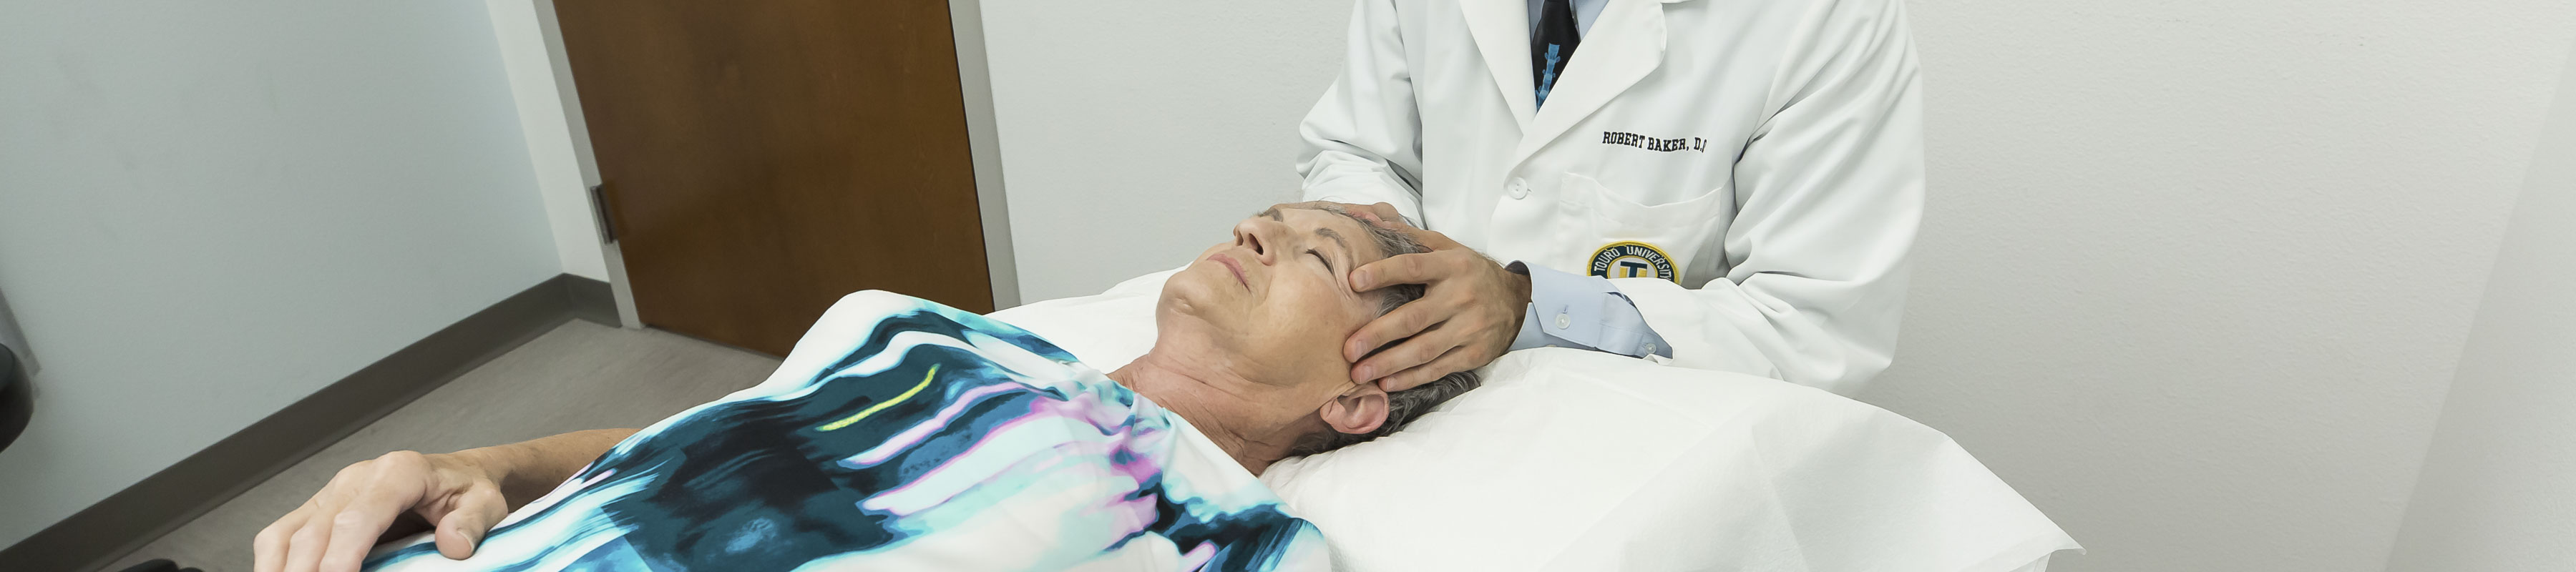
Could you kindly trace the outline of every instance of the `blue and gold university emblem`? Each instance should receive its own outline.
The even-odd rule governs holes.
[[[1590,275],[1609,278],[1653,277],[1678,282],[1672,262],[1666,253],[1651,244],[1634,241],[1620,241],[1603,246],[1592,255],[1588,266]]]

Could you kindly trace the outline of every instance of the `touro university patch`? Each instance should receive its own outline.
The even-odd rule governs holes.
[[[1677,281],[1675,269],[1667,254],[1654,245],[1635,241],[1621,241],[1604,245],[1592,255],[1588,266],[1590,275],[1609,278],[1630,278],[1650,276],[1666,280]]]

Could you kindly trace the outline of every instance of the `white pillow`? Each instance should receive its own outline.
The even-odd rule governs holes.
[[[1819,390],[1746,375],[1675,368],[1594,352],[1542,348],[1512,353],[1483,369],[1485,386],[1453,400],[1394,435],[1329,453],[1281,462],[1262,476],[1297,514],[1323,529],[1340,570],[1904,570],[1994,572],[2041,569],[2048,554],[2078,546],[2049,520],[1945,436],[1895,414]],[[1124,282],[1101,295],[1042,302],[994,313],[994,317],[1030,330],[1106,372],[1150,350],[1154,300],[1167,271]]]

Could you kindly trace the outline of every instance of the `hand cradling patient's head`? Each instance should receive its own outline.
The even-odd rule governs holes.
[[[1162,341],[1185,340],[1200,359],[1226,360],[1253,381],[1277,388],[1294,397],[1272,406],[1312,412],[1308,430],[1296,443],[1294,454],[1308,454],[1363,441],[1391,432],[1438,403],[1474,387],[1474,375],[1464,373],[1391,395],[1373,384],[1355,383],[1339,348],[1348,337],[1373,318],[1422,296],[1421,285],[1402,285],[1365,292],[1352,292],[1348,277],[1353,268],[1394,255],[1423,252],[1425,248],[1398,230],[1373,226],[1337,209],[1268,209],[1236,224],[1230,240],[1212,246],[1167,282],[1156,312]]]

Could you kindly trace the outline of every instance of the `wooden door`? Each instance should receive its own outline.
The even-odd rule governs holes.
[[[947,4],[937,0],[556,0],[557,18],[638,311],[648,325],[780,356],[840,295],[876,288],[911,295],[979,313],[993,310]]]

